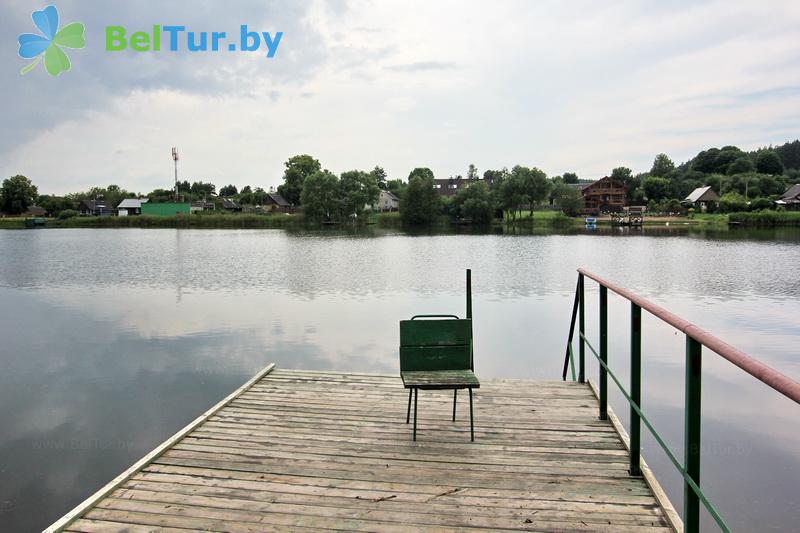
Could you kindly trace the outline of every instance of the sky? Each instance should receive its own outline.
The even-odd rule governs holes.
[[[582,178],[600,178],[619,165],[646,172],[661,151],[679,163],[712,146],[736,145],[747,150],[800,138],[800,2],[794,1],[472,1],[283,0],[263,1],[57,1],[61,26],[78,20],[86,25],[86,48],[67,51],[73,69],[52,78],[41,65],[23,76],[18,72],[31,61],[18,56],[17,35],[36,31],[30,12],[44,8],[47,2],[7,1],[0,4],[0,97],[3,126],[0,130],[0,178],[23,173],[44,193],[61,194],[112,184],[143,193],[173,186],[172,145],[180,149],[179,178],[267,188],[280,185],[284,161],[295,154],[310,153],[333,173],[384,166],[390,178],[406,178],[414,167],[430,167],[438,178],[465,173],[470,162],[482,171],[520,165],[539,167],[551,176],[574,171]],[[128,32],[149,30],[153,24],[186,26],[188,31],[224,31],[238,39],[239,28],[284,33],[273,59],[261,52],[188,52],[182,36],[179,51],[142,52],[105,50],[105,27],[124,26]]]

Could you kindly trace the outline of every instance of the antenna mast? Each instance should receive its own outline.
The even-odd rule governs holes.
[[[178,151],[176,147],[172,147],[172,158],[174,162],[174,175],[175,183],[174,190],[175,202],[179,202],[178,191],[178,182],[177,163],[179,159]]]

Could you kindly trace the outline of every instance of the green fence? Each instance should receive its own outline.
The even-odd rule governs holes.
[[[190,203],[148,203],[150,202],[142,204],[141,209],[141,215],[162,216],[174,216],[180,214],[190,214]]]

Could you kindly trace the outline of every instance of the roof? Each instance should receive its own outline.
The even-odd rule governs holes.
[[[686,197],[684,201],[694,203],[700,201],[714,201],[719,200],[719,197],[715,191],[709,185],[704,187],[699,187],[695,189]]]
[[[399,197],[392,192],[391,191],[385,190],[386,191],[381,191],[383,192],[389,196],[392,200],[398,201],[400,200]]]
[[[587,189],[603,182],[609,182],[618,187],[619,188],[624,188],[625,184],[608,176],[606,176],[595,181],[588,183],[569,184],[578,187],[580,187],[581,192]]]
[[[793,185],[782,195],[781,200],[785,201],[790,200],[800,200],[800,183]]]
[[[146,199],[124,199],[116,208],[123,209],[134,209],[141,208],[141,203],[145,203],[150,199],[144,198]]]
[[[37,215],[41,216],[46,214],[46,210],[40,206],[32,205],[27,209],[27,213],[31,214],[32,215]]]
[[[88,209],[92,210],[103,209],[110,209],[111,207],[105,201],[101,200],[83,200],[79,203],[85,205]]]
[[[270,192],[266,195],[276,204],[283,207],[288,207],[290,204],[280,193]]]
[[[230,209],[239,209],[240,205],[235,200],[228,198],[223,198],[222,203],[223,201],[223,208]]]

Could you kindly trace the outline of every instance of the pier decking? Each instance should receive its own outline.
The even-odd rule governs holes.
[[[646,481],[628,475],[628,454],[617,431],[609,422],[597,420],[597,399],[586,384],[557,381],[482,380],[474,398],[476,442],[470,443],[467,397],[460,399],[457,422],[452,422],[452,391],[421,391],[416,442],[411,441],[411,429],[405,422],[408,395],[398,376],[274,369],[270,367],[218,404],[54,524],[48,531],[115,532],[202,530],[241,532],[344,530],[406,532],[477,530],[591,531],[671,531],[668,515],[675,513],[663,497],[661,506]]]

